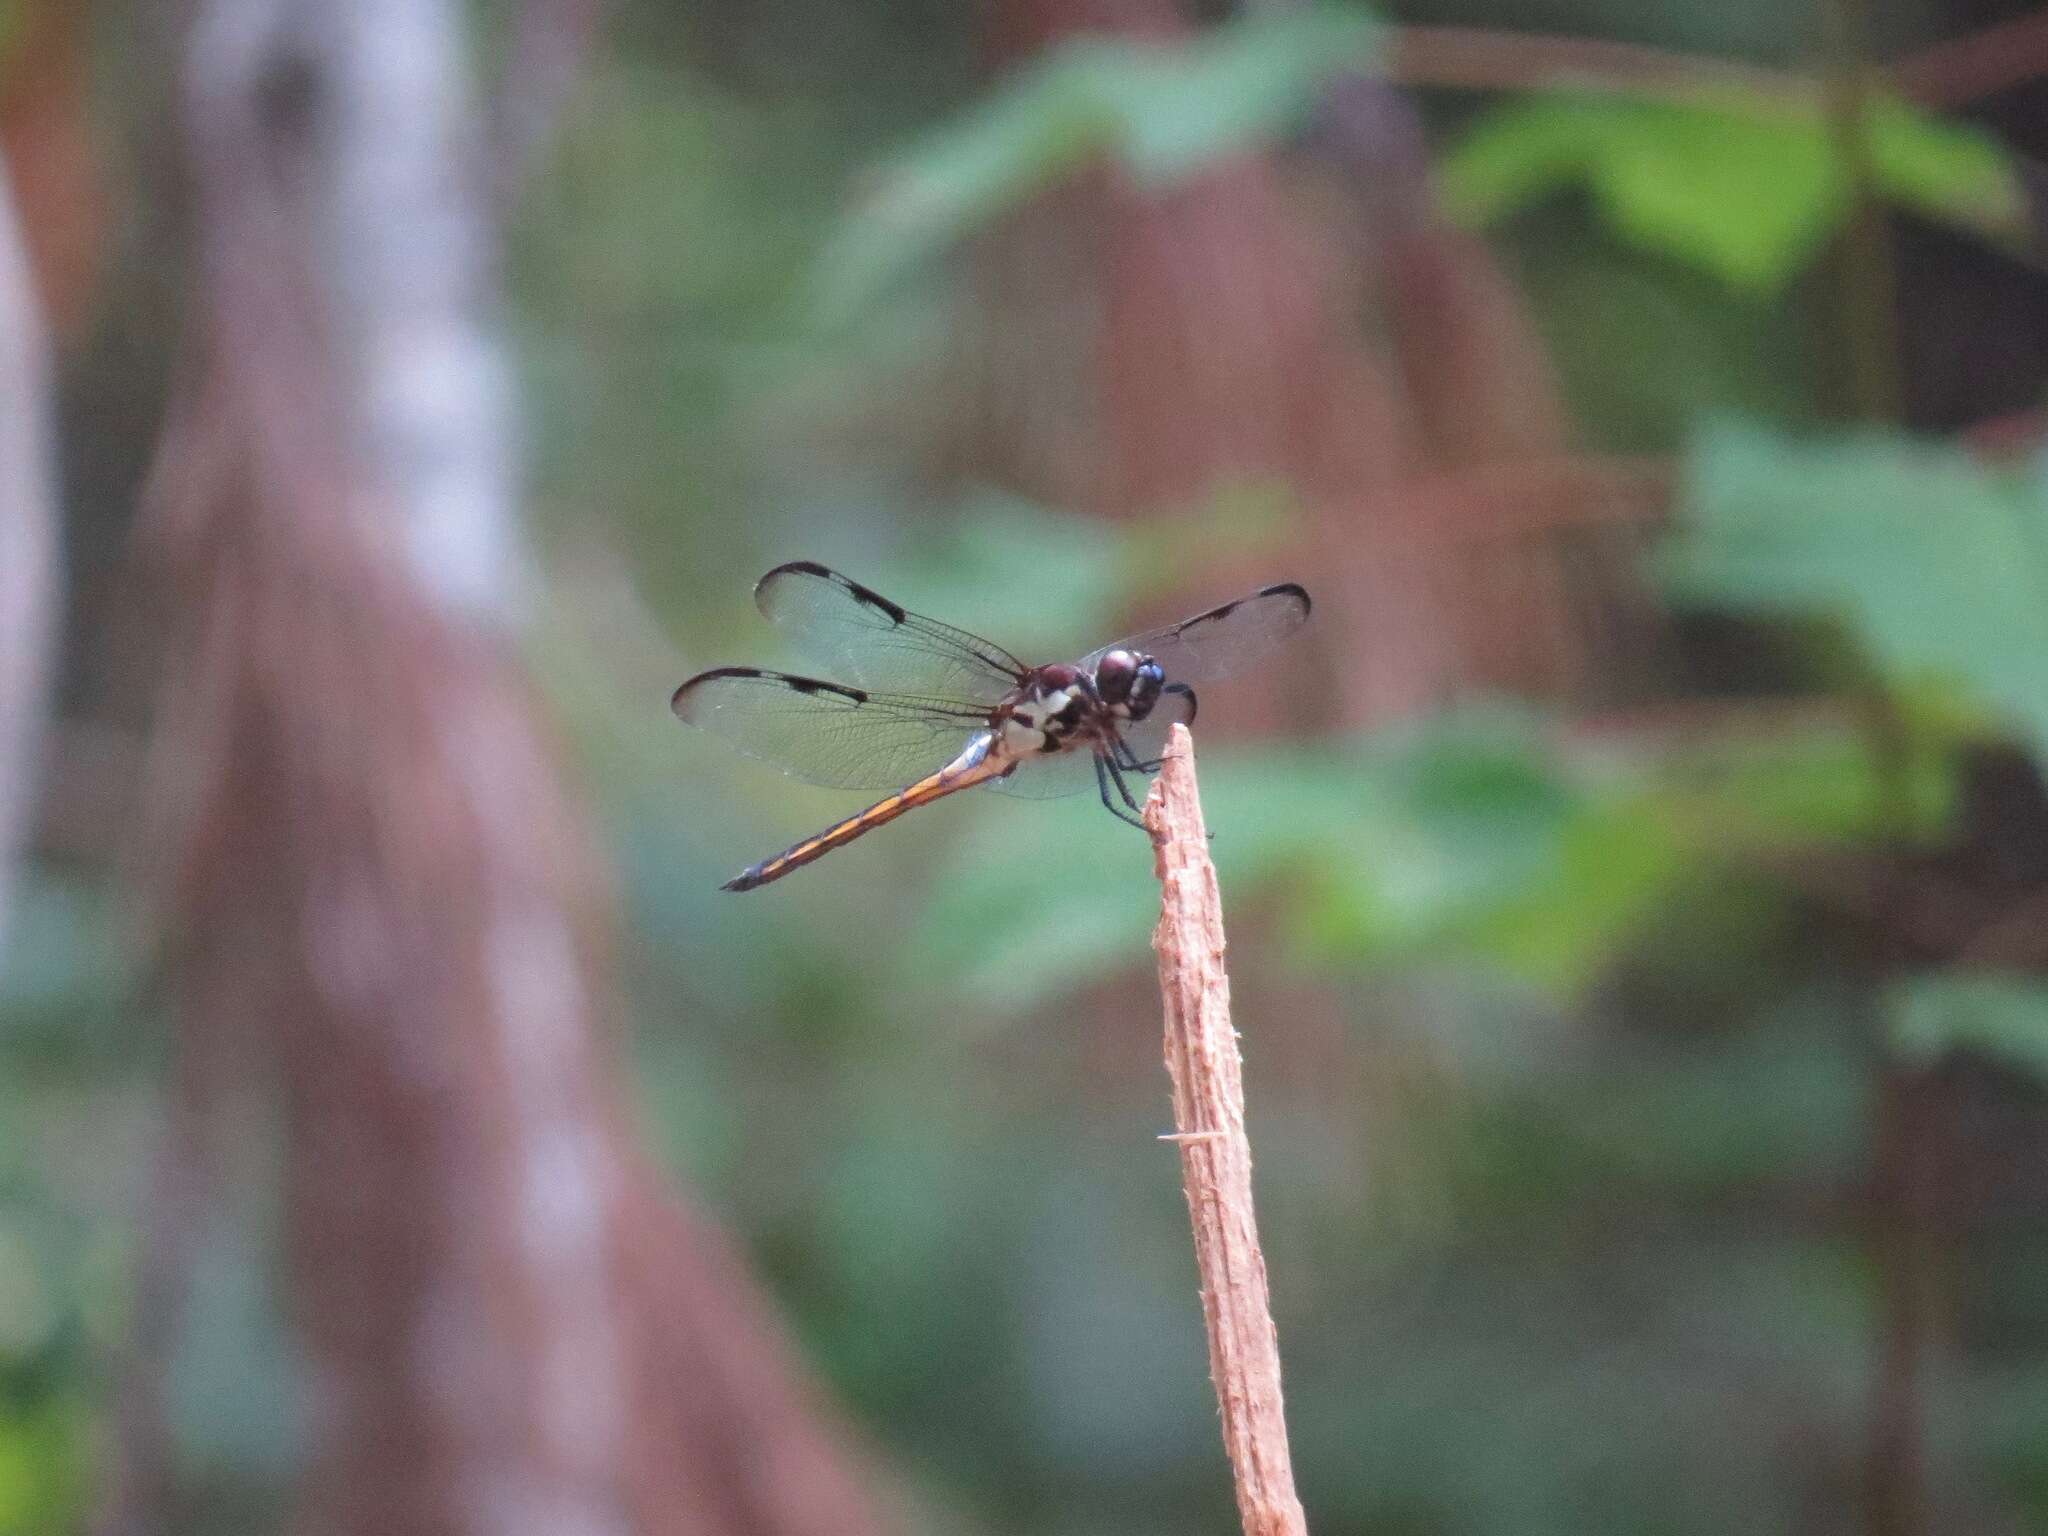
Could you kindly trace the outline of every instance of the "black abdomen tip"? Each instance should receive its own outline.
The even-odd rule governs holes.
[[[742,892],[757,888],[762,883],[760,866],[755,866],[744,871],[722,885],[721,890],[735,892]]]

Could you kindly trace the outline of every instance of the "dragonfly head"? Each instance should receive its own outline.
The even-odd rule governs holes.
[[[1163,670],[1151,656],[1123,649],[1113,649],[1104,654],[1096,664],[1094,681],[1097,693],[1105,706],[1134,721],[1144,720],[1155,705],[1163,689]]]

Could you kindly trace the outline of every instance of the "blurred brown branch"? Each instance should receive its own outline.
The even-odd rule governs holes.
[[[1165,1059],[1171,1083],[1177,1142],[1193,1230],[1212,1373],[1245,1536],[1305,1536],[1307,1522],[1295,1492],[1284,1412],[1279,1351],[1254,1210],[1251,1154],[1245,1126],[1241,1062],[1231,1012],[1220,899],[1196,782],[1191,736],[1184,725],[1174,726],[1162,767],[1144,807],[1144,818],[1153,837],[1163,905],[1154,937],[1165,1016]]]
[[[2041,78],[2048,70],[2048,9],[2036,11],[1930,46],[1893,63],[1887,71],[1896,87],[1909,97],[1929,107],[1958,108]]]
[[[1450,26],[1402,26],[1389,30],[1385,67],[1390,79],[1403,86],[1488,91],[1530,90],[1550,86],[1662,95],[1714,86],[1737,86],[1770,94],[1817,94],[1818,82],[1796,73],[1647,45],[1604,39]]]
[[[288,1296],[314,1408],[297,1528],[339,1536],[458,1531],[853,1536],[878,1528],[859,1475],[725,1243],[659,1188],[617,1097],[606,875],[561,776],[514,646],[522,571],[485,151],[464,70],[463,8],[449,0],[379,0],[327,10],[276,0],[202,0],[185,18],[184,115],[200,248],[197,332],[162,446],[144,540],[174,618],[149,780],[179,1033],[178,1107],[204,1120],[253,1088],[279,1105]],[[165,1491],[134,1444],[108,1529],[163,1529]],[[156,1190],[173,1224],[214,1196],[180,1154]],[[156,1284],[143,1304],[175,1307],[177,1286]],[[145,1316],[145,1340],[172,1331]]]
[[[43,323],[5,163],[0,161],[0,944],[5,941],[13,863],[23,840],[39,770],[59,600],[56,513],[49,366]]]
[[[1660,96],[1695,93],[1703,88],[1731,87],[1818,103],[1826,83],[1815,76],[1712,56],[1616,40],[1467,27],[1410,25],[1390,29],[1386,53],[1387,76],[1404,86],[1482,91],[1515,91],[1557,87]],[[1931,109],[1953,110],[2048,74],[2048,12],[2036,12],[1924,48],[1877,68],[1882,79],[1901,94]]]

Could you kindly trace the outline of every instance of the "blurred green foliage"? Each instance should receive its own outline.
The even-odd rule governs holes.
[[[69,1527],[84,1504],[90,1487],[87,1454],[92,1417],[84,1400],[49,1394],[16,1412],[0,1406],[0,1532],[8,1536],[40,1536]]]
[[[1848,711],[1767,729],[1624,736],[1532,709],[1477,705],[1371,737],[1202,750],[1203,787],[1226,897],[1298,1471],[1319,1533],[1850,1530],[1882,1289],[1846,1208],[1865,1181],[1879,1064],[1987,1063],[2026,1091],[2047,1073],[2048,1006],[2026,976],[1941,973],[1881,977],[1780,875],[1830,851],[1937,847],[1955,822],[1957,749],[1996,736],[2040,750],[2048,721],[2039,466],[2000,472],[1895,433],[1816,434],[1831,309],[1818,263],[1844,202],[1817,118],[1732,98],[1661,104],[1538,93],[1447,123],[1444,191],[1520,276],[1589,442],[1683,457],[1681,506],[1652,568],[1675,607],[1802,627],[1805,695],[1879,694],[1904,728],[1882,751]],[[639,1092],[664,1155],[748,1245],[809,1350],[939,1530],[1161,1536],[1228,1520],[1163,1095],[1147,966],[1150,853],[1092,805],[962,796],[757,897],[720,895],[721,877],[847,808],[676,730],[661,701],[699,665],[779,661],[745,586],[775,560],[809,555],[1023,650],[1071,652],[1226,550],[1250,558],[1295,530],[1289,487],[1237,486],[1167,527],[1119,530],[987,493],[933,507],[910,472],[843,442],[843,404],[935,352],[945,315],[926,266],[1035,190],[1107,153],[1148,186],[1279,139],[1376,38],[1356,10],[1247,20],[1177,49],[1076,42],[1004,81],[974,84],[969,12],[803,4],[727,33],[652,2],[627,5],[513,234],[509,275],[544,570],[529,653],[616,860]],[[43,861],[29,871],[0,980],[0,1536],[73,1527],[92,1503],[153,1138],[162,1041],[118,878]],[[272,1530],[300,1435],[262,1211],[212,1229],[170,1360],[177,1450],[200,1531]],[[2046,1242],[2022,1222],[1968,1250],[1938,1458],[2007,1527],[2048,1522]],[[2016,211],[2011,165],[1979,134],[1884,103],[1873,140],[1886,195],[1933,218],[2003,241]],[[1430,17],[1789,54],[1811,29],[1796,8],[1468,3]]]
[[[129,1221],[155,1051],[138,1040],[139,1002],[133,972],[134,935],[113,892],[72,875],[32,866],[14,885],[6,950],[0,957],[0,1536],[37,1536],[70,1528],[95,1492],[93,1453],[106,1406],[100,1367],[122,1324],[120,1275],[133,1253]]]
[[[1888,991],[1886,1003],[1894,1047],[1909,1059],[1931,1063],[1955,1051],[1971,1052],[2048,1081],[2048,988],[2025,976],[1961,972],[1929,974],[1900,983]]]
[[[1299,961],[1355,971],[1442,961],[1485,964],[1566,1000],[1614,959],[1656,907],[1708,864],[1734,865],[1794,843],[1852,840],[1890,829],[1888,804],[1867,745],[1846,727],[1776,738],[1745,750],[1714,744],[1676,752],[1628,754],[1575,748],[1555,725],[1526,714],[1484,710],[1446,716],[1410,730],[1289,753],[1203,752],[1202,783],[1223,888],[1253,901],[1277,891],[1280,932]],[[1042,1005],[1049,990],[1086,987],[1127,966],[1150,928],[1150,870],[1142,861],[1009,863],[999,851],[1015,829],[1006,823],[969,829],[934,887],[932,909],[911,964],[935,968],[1000,1012]],[[1944,759],[1935,747],[1912,760],[1912,804],[1922,831],[1938,827],[1950,793]],[[1062,956],[1057,975],[1040,974],[1047,953]]]
[[[2037,470],[1989,470],[1961,450],[1874,432],[1851,438],[1801,443],[1763,429],[1722,424],[1704,428],[1687,460],[1684,524],[1660,554],[1660,571],[1675,599],[1739,611],[1824,615],[1842,621],[1894,689],[1929,684],[1962,709],[1973,703],[2012,731],[2036,755],[2048,747],[2048,601],[2048,498]]]
[[[1362,11],[1310,10],[1299,12],[1255,12],[1182,43],[1142,43],[1085,36],[1058,44],[993,88],[984,99],[884,162],[857,207],[820,258],[814,303],[827,321],[852,318],[886,287],[1030,197],[1104,158],[1112,159],[1139,187],[1161,192],[1222,158],[1267,146],[1307,114],[1329,77],[1370,63],[1375,33]]]
[[[1650,253],[1697,267],[1746,296],[1775,294],[1811,265],[1851,212],[1851,191],[1830,124],[1818,102],[1800,103],[1730,90],[1686,100],[1639,100],[1564,92],[1513,98],[1482,114],[1441,162],[1443,197],[1452,216],[1484,228],[1546,198],[1583,187],[1599,217],[1617,237]],[[1993,137],[1880,95],[1865,120],[1874,190],[1903,208],[2010,246],[2026,238],[2028,212],[2018,168]]]

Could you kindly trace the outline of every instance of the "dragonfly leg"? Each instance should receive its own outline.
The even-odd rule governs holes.
[[[1164,757],[1147,760],[1138,760],[1127,744],[1124,748],[1124,757],[1120,765],[1126,770],[1149,776],[1158,772],[1165,761]]]
[[[1119,764],[1112,758],[1104,760],[1104,767],[1108,777],[1114,784],[1125,804],[1131,811],[1136,812],[1141,809],[1139,801],[1135,799]]]
[[[1122,766],[1129,770],[1149,774],[1157,772],[1163,764],[1163,758],[1139,761],[1126,743],[1119,738],[1119,745],[1122,749],[1124,758]],[[1182,723],[1192,723],[1198,711],[1198,699],[1193,689],[1185,684],[1168,684],[1162,689],[1162,694],[1176,694],[1187,699],[1187,713]]]
[[[1093,758],[1102,806],[1119,819],[1143,829],[1144,824],[1137,816],[1115,804],[1111,797],[1110,788],[1113,776],[1124,801],[1135,810],[1136,804],[1111,761],[1101,753],[1095,753]]]

